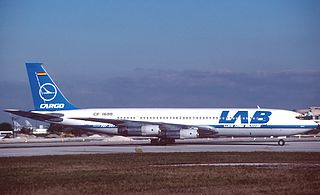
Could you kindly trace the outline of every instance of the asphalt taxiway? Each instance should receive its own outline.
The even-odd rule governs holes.
[[[76,141],[44,142],[46,143],[39,142],[1,143],[0,146],[0,157],[27,156],[56,155],[66,155],[73,154],[71,155],[84,154],[100,154],[123,153],[155,153],[178,152],[320,152],[320,138],[314,138],[312,139],[296,139],[290,140],[289,138],[284,146],[279,146],[275,140],[273,141],[270,140],[266,141],[262,140],[242,139],[237,140],[225,139],[214,140],[210,139],[206,140],[190,140],[178,141],[174,144],[163,146],[149,144],[149,140],[112,141],[95,140],[87,141]]]

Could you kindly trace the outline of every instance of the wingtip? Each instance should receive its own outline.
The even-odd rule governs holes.
[[[2,111],[6,112],[10,112],[8,113],[19,111],[18,109],[5,109]]]

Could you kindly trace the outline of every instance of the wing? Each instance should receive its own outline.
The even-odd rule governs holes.
[[[139,121],[127,120],[108,119],[102,118],[90,118],[92,117],[86,118],[78,117],[76,118],[71,118],[73,119],[87,121],[105,123],[112,124],[118,127],[120,130],[123,129],[128,133],[130,134],[130,130],[134,130],[136,132],[140,131],[141,132],[145,131],[145,135],[149,135],[146,131],[146,127],[150,127],[154,128],[156,126],[158,127],[160,131],[159,133],[167,137],[176,138],[190,138],[187,136],[192,136],[196,135],[196,137],[189,137],[192,138],[200,137],[203,138],[214,137],[217,133],[213,127],[209,126],[186,125],[182,124],[177,124],[158,122]],[[156,135],[151,133],[150,135]],[[131,134],[134,135],[139,135],[137,134]],[[180,133],[183,132],[183,134]]]

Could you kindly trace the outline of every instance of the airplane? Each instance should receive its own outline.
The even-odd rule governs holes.
[[[58,87],[51,78],[41,63],[26,63],[26,66],[34,104],[34,110],[26,111],[14,109],[7,109],[3,111],[36,120],[89,130],[90,131],[112,135],[135,136],[149,137],[152,144],[172,144],[177,139],[209,138],[224,137],[278,137],[278,145],[282,146],[285,145],[284,137],[291,135],[302,134],[319,126],[313,120],[305,120],[299,119],[300,113],[287,110],[276,109],[252,108],[96,108],[80,109],[67,100]]]
[[[13,120],[13,128],[15,132],[21,131],[22,127],[14,118]]]
[[[31,129],[33,128],[32,124],[27,120],[25,120],[25,122],[26,126],[24,127]]]

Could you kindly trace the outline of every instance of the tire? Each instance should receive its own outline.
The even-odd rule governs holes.
[[[159,143],[159,139],[151,139],[151,144],[154,145],[158,145]]]
[[[154,145],[162,145],[173,144],[175,143],[175,139],[165,138],[161,138],[159,139],[151,139],[151,144]]]
[[[160,139],[160,143],[167,144],[174,144],[175,143],[175,139],[167,138],[163,139]]]
[[[284,146],[285,145],[285,141],[283,139],[279,139],[278,142],[279,147],[280,146]]]

